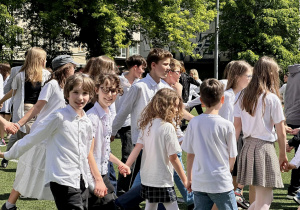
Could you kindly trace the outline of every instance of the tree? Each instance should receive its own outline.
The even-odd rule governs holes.
[[[274,57],[282,68],[284,71],[288,64],[289,65],[299,61],[299,30],[300,26],[299,11],[299,0],[229,0],[223,8],[221,12],[220,21],[220,49],[227,54],[228,59],[244,59],[253,64],[261,56],[265,55]]]
[[[59,43],[63,41],[70,43],[74,42],[86,46],[90,57],[106,54],[112,56],[117,55],[120,48],[125,48],[132,43],[132,36],[133,32],[140,32],[147,41],[153,47],[168,47],[173,52],[178,51],[187,55],[200,56],[194,54],[195,43],[191,40],[196,37],[197,33],[207,30],[216,13],[214,6],[213,0],[135,0],[73,0],[25,0],[26,2],[23,8],[23,14],[28,24],[26,28],[39,40],[45,40],[46,42]],[[48,53],[48,48],[54,48],[48,44],[44,46]],[[34,44],[40,44],[36,42]]]
[[[8,61],[12,61],[13,60],[13,56],[15,55],[17,51],[15,47],[20,46],[20,41],[19,43],[18,36],[23,33],[22,32],[22,28],[18,27],[15,23],[15,21],[13,17],[9,11],[7,6],[6,5],[1,3],[0,6],[0,29],[1,27],[0,36],[0,62]]]

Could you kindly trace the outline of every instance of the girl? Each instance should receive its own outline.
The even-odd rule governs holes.
[[[1,64],[0,65],[0,73],[2,76],[4,81],[3,83],[3,87],[5,86],[9,78],[10,73],[11,69],[9,64],[5,63]],[[1,107],[1,112],[0,112],[2,117],[6,119],[8,121],[10,121],[11,116],[10,113],[10,99],[4,103],[2,109]],[[0,128],[0,134],[1,140],[0,145],[6,146],[6,144],[4,140],[4,130],[2,126]]]
[[[89,160],[90,165],[92,165],[91,170],[95,182],[95,186],[99,185],[99,188],[93,189],[93,193],[89,199],[89,209],[97,209],[101,208],[110,209],[114,209],[114,201],[116,197],[114,193],[114,186],[110,183],[108,175],[108,160],[125,170],[124,175],[130,174],[130,169],[116,157],[111,153],[110,144],[110,139],[112,128],[112,118],[109,106],[115,101],[118,94],[122,95],[123,91],[120,85],[120,81],[117,75],[113,74],[106,74],[104,75],[100,75],[96,83],[96,89],[97,100],[93,107],[87,112],[88,118],[92,121],[94,133],[93,137],[94,137],[90,151]],[[104,194],[107,190],[107,195]]]
[[[254,67],[252,79],[247,87],[242,91],[238,101],[235,105],[234,110],[234,123],[236,130],[236,137],[239,137],[241,130],[243,130],[244,144],[239,157],[238,165],[237,182],[243,185],[251,185],[255,186],[256,195],[255,200],[248,209],[269,209],[273,198],[272,187],[282,188],[283,184],[280,172],[288,162],[287,159],[285,145],[286,137],[284,123],[285,119],[279,97],[279,77],[278,75],[279,67],[275,61],[271,58],[264,56],[258,60]],[[279,165],[276,153],[274,143],[278,139],[279,149]],[[275,133],[274,124],[276,129]]]
[[[100,74],[113,73],[117,74],[119,71],[115,62],[110,58],[104,55],[95,58],[90,62],[92,62],[90,67],[89,69],[89,73],[88,73],[93,80],[95,80]]]
[[[235,61],[228,63],[229,67],[227,69],[227,76],[228,80],[226,90],[224,93],[225,98],[224,103],[219,111],[219,115],[228,120],[234,123],[234,117],[233,113],[234,109],[234,104],[235,104],[240,93],[243,89],[247,87],[252,77],[252,68],[247,62],[240,60],[242,61]],[[240,207],[244,208],[248,208],[250,204],[243,196],[242,193],[243,186],[236,183],[237,169],[237,161],[236,161],[232,172],[234,188],[238,190],[236,199]],[[243,141],[240,136],[237,143],[238,150],[238,154],[240,154],[241,149],[243,145]],[[254,196],[250,192],[251,198],[254,202]]]
[[[12,89],[0,100],[0,104],[3,104],[5,101],[13,96],[12,100],[13,102],[13,117],[12,121],[17,122],[23,117],[26,112],[30,110],[37,101],[41,88],[44,84],[44,82],[48,80],[50,75],[49,71],[45,70],[46,58],[46,53],[42,48],[34,47],[29,49],[24,64],[21,68],[19,72],[14,78],[12,84]],[[22,138],[30,132],[31,125],[32,125],[35,119],[33,118],[25,124],[20,129],[16,134],[11,136],[8,143],[6,152],[8,151],[16,141]],[[6,168],[8,163],[6,160],[2,160],[2,166]]]
[[[139,122],[139,126],[141,130],[137,143],[126,163],[130,167],[131,165],[137,157],[143,147],[143,152],[141,166],[141,178],[142,186],[141,195],[146,201],[146,210],[150,210],[157,209],[158,203],[163,203],[166,209],[178,209],[176,194],[174,189],[173,166],[186,187],[187,183],[187,180],[180,162],[176,154],[182,151],[181,150],[176,133],[176,125],[179,124],[182,117],[182,99],[175,91],[165,88],[158,91],[143,111]]]
[[[8,159],[18,158],[30,148],[45,140],[45,136],[48,136],[46,147],[45,172],[44,185],[50,186],[56,205],[59,210],[72,209],[87,209],[88,190],[87,189],[88,185],[87,172],[89,170],[88,157],[92,140],[92,124],[83,110],[83,108],[93,94],[94,90],[94,82],[88,77],[80,74],[76,74],[68,78],[64,87],[64,97],[68,104],[65,108],[59,109],[52,113],[44,120],[29,134],[15,144],[9,152],[0,153],[0,157],[4,156]],[[33,181],[39,177],[31,177]]]
[[[15,181],[11,193],[7,202],[5,203],[6,209],[15,208],[16,201],[20,195],[28,197],[46,200],[52,200],[53,198],[49,188],[50,187],[44,188],[44,179],[46,147],[46,140],[41,143],[36,145],[27,152],[20,158],[18,163]],[[66,106],[63,93],[64,86],[68,77],[74,74],[75,66],[72,61],[65,61],[69,63],[61,62],[59,55],[51,62],[55,65],[58,61],[60,66],[54,70],[50,78],[42,89],[39,96],[37,103],[27,112],[23,118],[19,120],[16,124],[19,128],[23,125],[30,121],[33,117],[38,116],[31,128],[31,132],[53,112]]]

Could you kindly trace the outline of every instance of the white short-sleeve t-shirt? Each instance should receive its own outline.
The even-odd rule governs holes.
[[[188,153],[195,155],[192,170],[192,190],[195,191],[210,193],[220,193],[227,192],[233,189],[232,178],[230,171],[229,158],[233,158],[237,156],[237,150],[234,125],[231,122],[218,115],[205,114],[201,114],[190,121],[188,125],[182,145],[181,144],[182,149]]]
[[[38,100],[43,100],[47,102],[40,112],[40,113],[37,118],[31,129],[31,130],[35,128],[37,124],[41,122],[47,118],[50,114],[58,109],[66,107],[66,104],[63,93],[63,89],[58,84],[57,80],[53,79],[47,83],[42,87]]]
[[[275,124],[279,123],[285,119],[282,106],[280,100],[277,95],[268,92],[264,100],[265,104],[264,113],[263,112],[263,102],[262,100],[263,94],[259,97],[257,106],[256,111],[254,116],[252,116],[245,110],[241,110],[241,104],[242,96],[239,100],[235,105],[234,110],[234,117],[238,117],[241,118],[242,124],[243,138],[252,137],[271,142],[275,142],[277,140],[277,136],[274,127]]]
[[[141,183],[146,186],[157,187],[174,187],[173,175],[174,171],[172,164],[169,160],[169,156],[181,152],[181,148],[179,144],[174,126],[170,123],[165,122],[158,118],[157,118],[152,121],[152,125],[149,131],[150,122],[146,127],[144,131],[141,131],[138,139],[137,143],[143,144],[143,151],[141,165]]]

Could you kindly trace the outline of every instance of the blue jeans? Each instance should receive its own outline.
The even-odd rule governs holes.
[[[230,190],[232,191],[221,193],[207,193],[196,191],[194,191],[194,201],[195,207],[194,205],[194,210],[211,210],[212,207],[214,203],[217,205],[218,209],[227,210],[238,210],[237,205],[235,197],[233,190]]]
[[[108,173],[109,179],[114,188],[114,192],[116,193],[117,187],[117,181],[115,171],[113,165],[113,163],[109,161],[108,162]]]

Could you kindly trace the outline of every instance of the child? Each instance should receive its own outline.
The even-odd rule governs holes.
[[[3,63],[1,64],[0,65],[0,74],[2,75],[3,79],[3,86],[4,88],[9,78],[10,73],[11,69],[10,65],[7,63]],[[10,113],[10,104],[11,98],[4,103],[2,108],[1,109],[0,113],[2,117],[6,119],[8,121],[10,121],[11,116]],[[6,143],[4,139],[4,131],[3,127],[0,127],[0,135],[1,139],[0,146],[6,146]],[[1,99],[3,96],[3,92],[1,92]],[[0,84],[1,82],[1,76],[0,78]]]
[[[130,174],[130,169],[116,157],[111,153],[110,145],[110,141],[112,121],[111,111],[110,113],[109,106],[115,101],[118,94],[122,95],[123,91],[120,85],[120,81],[117,75],[113,74],[107,74],[103,75],[100,75],[96,81],[96,89],[97,101],[91,109],[87,113],[87,114],[93,125],[94,135],[93,134],[94,139],[93,140],[89,157],[89,163],[95,165],[90,169],[99,169],[91,171],[93,175],[95,182],[95,186],[99,185],[98,189],[95,188],[89,199],[89,209],[97,209],[101,208],[110,209],[114,209],[114,201],[116,197],[114,193],[114,186],[110,183],[108,175],[108,160],[116,164],[124,170],[125,169],[126,173],[122,173],[126,176],[126,174]],[[107,195],[104,195],[107,189]]]
[[[48,200],[53,200],[53,197],[50,191],[49,187],[44,188],[44,178],[46,149],[47,137],[44,141],[34,146],[21,157],[20,157],[18,162],[16,176],[13,187],[8,200],[3,206],[2,209],[8,209],[8,210],[16,208],[15,204],[20,195],[27,197]],[[31,127],[31,132],[53,112],[66,106],[63,93],[64,86],[68,77],[74,74],[75,63],[69,55],[59,55],[52,62],[52,66],[55,67],[50,79],[46,83],[39,95],[37,103],[26,113],[24,117],[15,124],[19,128],[24,125],[33,118],[38,115],[36,120]],[[36,180],[32,178],[36,176]]]
[[[122,108],[123,104],[127,99],[127,95],[132,85],[139,81],[139,77],[140,78],[144,72],[147,65],[146,60],[142,56],[138,55],[133,55],[126,59],[126,64],[129,72],[124,72],[120,77],[119,75],[120,81],[120,85],[122,86],[124,93],[122,96],[118,95],[115,104],[117,113]],[[129,155],[133,148],[131,137],[131,118],[129,114],[121,129],[117,132],[119,133],[122,145],[122,162],[126,162]],[[117,184],[117,197],[123,194],[129,190],[135,176],[131,174],[125,177],[119,176]]]
[[[88,77],[83,75],[77,74],[67,79],[64,89],[64,96],[68,104],[67,107],[58,110],[52,113],[29,134],[15,144],[10,151],[4,153],[0,153],[0,157],[4,157],[8,159],[12,159],[17,158],[33,146],[43,141],[45,136],[49,136],[46,147],[45,181],[44,184],[50,186],[56,205],[59,210],[72,209],[87,209],[88,190],[87,189],[88,185],[87,172],[89,168],[88,157],[92,141],[92,134],[93,130],[91,121],[88,118],[83,110],[83,108],[93,94],[94,90],[94,82]]]
[[[12,117],[12,122],[18,122],[25,114],[28,111],[32,108],[37,101],[41,88],[44,84],[49,78],[50,72],[44,69],[46,62],[46,52],[42,49],[38,47],[32,47],[27,53],[24,65],[21,68],[19,72],[13,79],[12,86],[11,84],[12,89],[0,100],[0,105],[8,99],[12,97],[13,108]],[[10,137],[7,147],[6,151],[9,151],[15,142],[22,138],[31,131],[30,130],[35,118],[33,118],[20,128],[18,132]],[[8,163],[7,159],[3,159],[1,163],[2,167],[7,168]]]
[[[165,88],[158,91],[143,111],[141,115],[139,126],[141,130],[135,147],[129,157],[126,163],[129,167],[135,161],[142,148],[143,152],[141,166],[141,180],[142,186],[141,195],[146,201],[146,205],[145,210],[152,210],[157,209],[158,203],[163,203],[167,210],[177,210],[178,208],[176,194],[174,189],[173,168],[174,167],[186,187],[186,177],[177,155],[181,150],[176,133],[176,125],[180,122],[182,115],[182,99],[175,91]]]
[[[206,107],[206,111],[202,114],[194,118],[189,122],[185,136],[182,145],[182,149],[187,152],[187,165],[188,189],[194,191],[194,198],[195,210],[203,209],[206,210],[210,210],[215,202],[219,210],[220,209],[224,210],[231,209],[237,209],[237,206],[233,190],[232,178],[230,172],[233,168],[237,152],[234,125],[229,121],[224,119],[217,114],[224,102],[224,91],[223,84],[215,79],[209,79],[202,82],[200,89],[201,101]]]
[[[241,90],[243,90],[248,85],[251,80],[252,76],[252,68],[247,62],[240,60],[242,61],[234,61],[230,66],[230,70],[226,71],[228,72],[227,76],[228,80],[226,90],[224,93],[225,98],[224,103],[219,111],[219,115],[228,120],[234,123],[234,117],[233,113],[234,109],[234,105],[236,102]],[[250,206],[249,202],[243,197],[242,192],[244,186],[236,183],[237,169],[237,162],[236,160],[232,173],[233,179],[233,183],[235,191],[236,199],[239,206],[246,209]],[[242,134],[238,139],[237,146],[238,150],[238,154],[239,154],[243,145]],[[251,193],[250,193],[249,197],[253,198],[253,202],[254,201],[253,189]]]
[[[237,182],[243,185],[254,185],[256,194],[255,202],[250,205],[249,209],[269,209],[273,198],[273,187],[282,188],[283,185],[280,171],[287,162],[286,150],[285,146],[286,142],[286,138],[284,122],[285,120],[281,103],[279,97],[279,78],[278,74],[279,68],[278,64],[271,58],[264,56],[258,60],[254,67],[252,79],[247,87],[242,91],[238,101],[235,105],[234,112],[234,122],[237,138],[242,129],[244,144],[239,157],[238,165]],[[279,146],[279,165],[276,153],[274,143],[277,139]],[[275,133],[274,124],[276,129]]]

